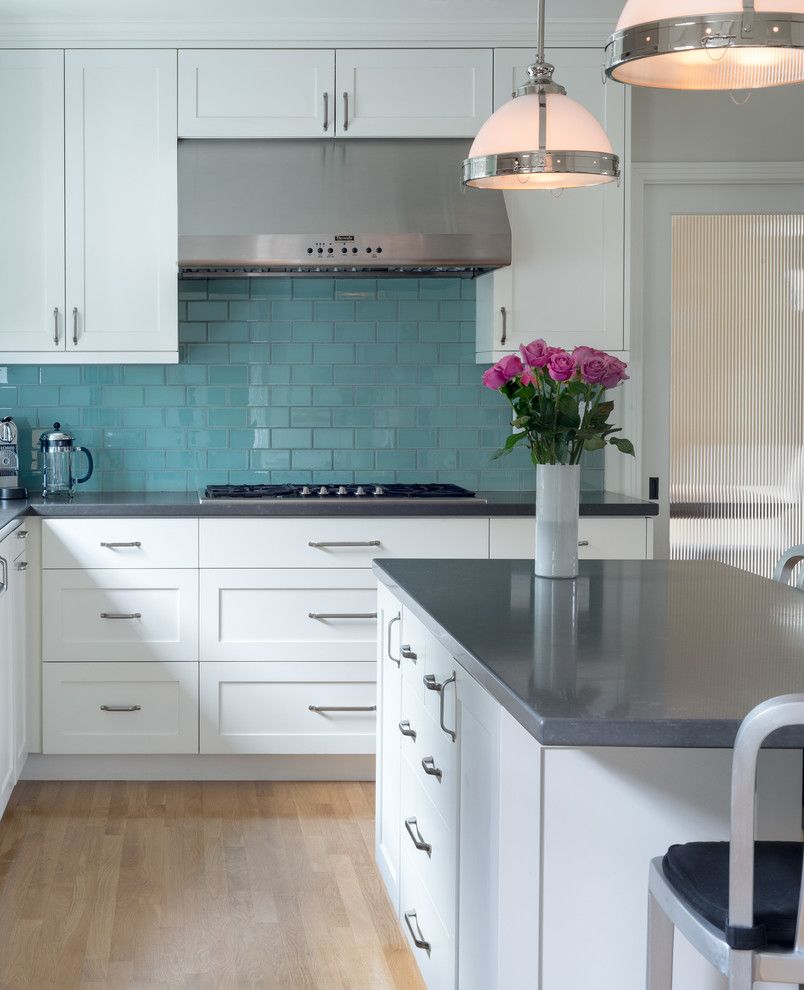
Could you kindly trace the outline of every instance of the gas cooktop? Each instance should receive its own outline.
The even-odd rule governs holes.
[[[475,493],[456,485],[448,484],[389,484],[303,485],[207,485],[200,502],[215,501],[269,500],[295,500],[314,501],[318,500],[347,501],[362,499],[367,501],[424,499],[461,500],[475,498]]]

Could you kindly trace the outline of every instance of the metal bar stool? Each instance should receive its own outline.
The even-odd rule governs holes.
[[[777,563],[773,575],[773,580],[785,584],[789,584],[793,572],[798,565],[804,561],[804,544],[791,547],[783,554]],[[795,586],[799,590],[804,591],[804,569],[803,567]]]
[[[696,842],[671,847],[665,856],[652,859],[649,872],[647,990],[672,990],[674,928],[678,928],[697,951],[728,977],[728,990],[751,990],[757,981],[797,984],[804,982],[804,913],[802,865],[802,842],[755,842],[755,791],[758,753],[765,739],[779,728],[804,725],[804,693],[773,698],[754,708],[743,721],[736,738],[732,765],[730,842]]]

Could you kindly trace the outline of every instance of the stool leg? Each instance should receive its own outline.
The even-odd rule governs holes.
[[[673,974],[673,959],[674,925],[657,902],[652,893],[648,895],[648,934],[646,990],[672,990]]]
[[[754,985],[753,976],[753,967],[754,955],[752,951],[738,950],[729,950],[729,963],[728,986],[729,990],[752,990]]]

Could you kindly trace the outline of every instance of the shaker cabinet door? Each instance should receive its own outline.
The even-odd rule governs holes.
[[[330,50],[181,50],[179,56],[179,136],[183,138],[301,138],[334,136],[334,77],[335,52]]]
[[[0,158],[0,285],[2,301],[0,308],[0,359],[12,359],[13,352],[63,352],[65,345],[64,282],[64,150],[63,51],[0,51],[0,132],[4,146]]]
[[[66,267],[67,353],[130,351],[176,353],[178,337],[177,268],[177,180],[176,51],[75,50],[66,52],[65,85]]]

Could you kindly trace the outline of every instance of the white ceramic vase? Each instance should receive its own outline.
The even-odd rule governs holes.
[[[575,578],[578,572],[578,534],[580,465],[538,465],[536,469],[536,523],[535,574],[540,577],[555,578]]]

